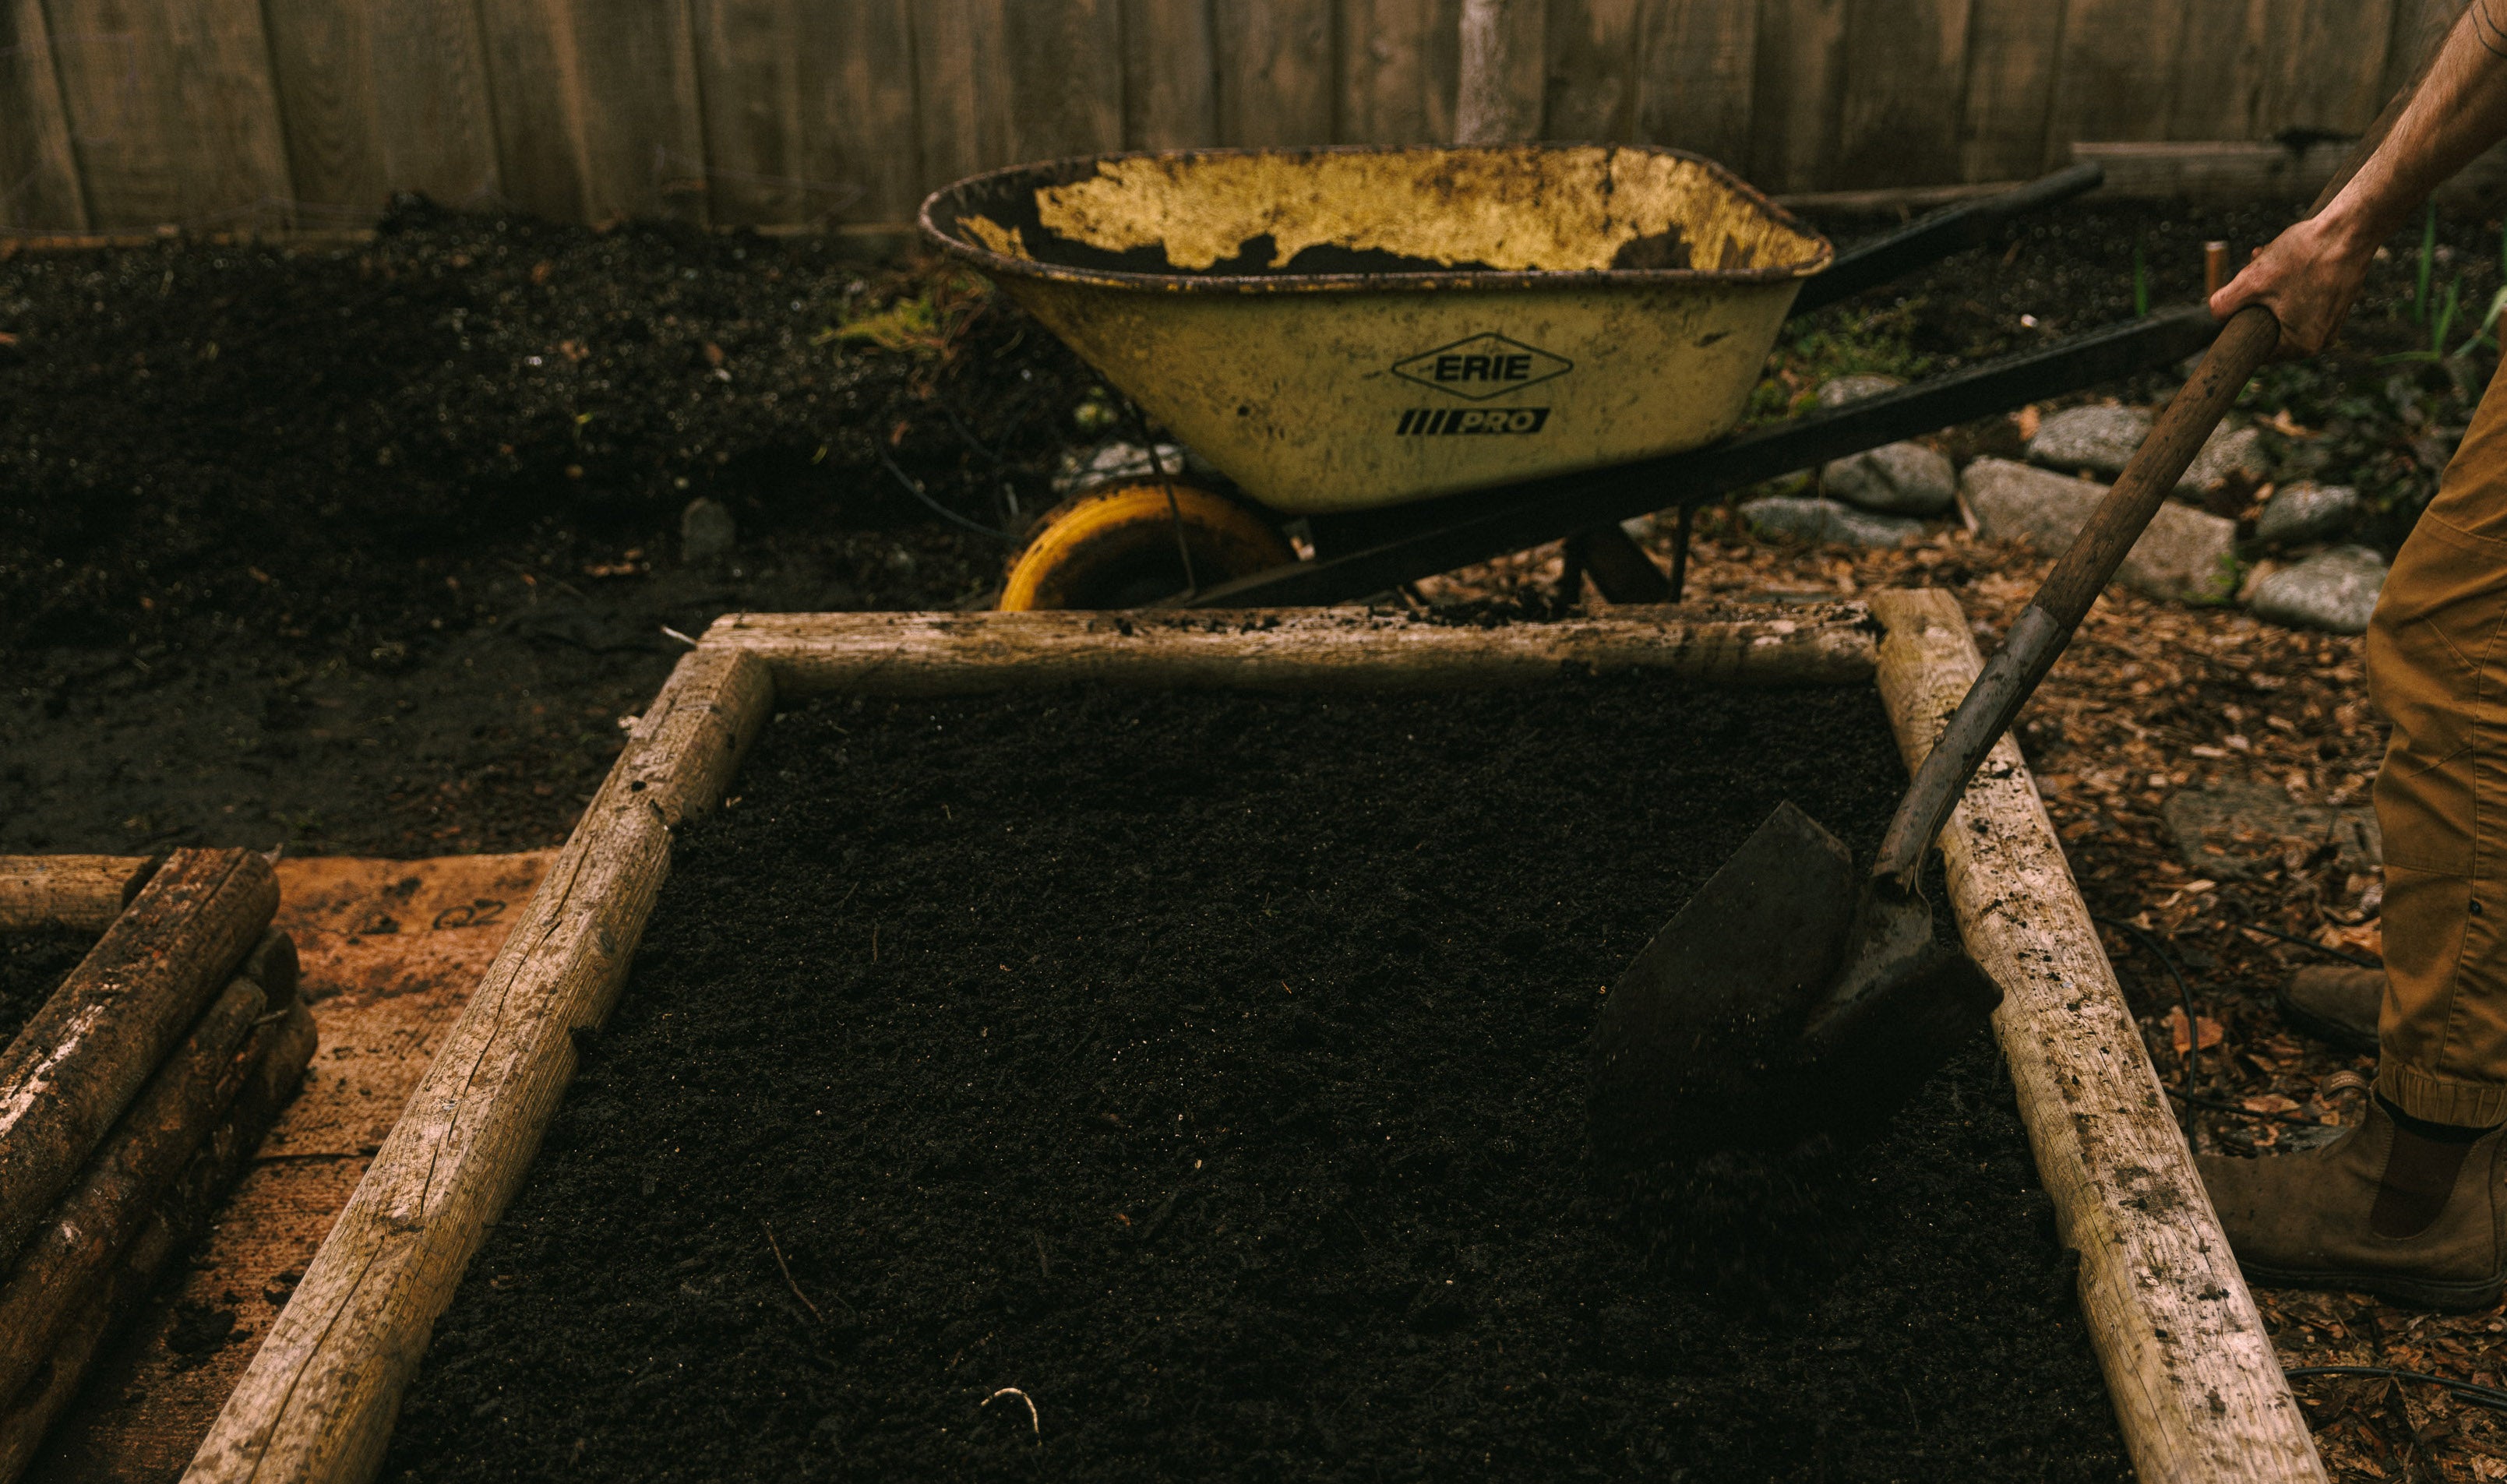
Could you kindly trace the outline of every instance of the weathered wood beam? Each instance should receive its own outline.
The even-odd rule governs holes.
[[[2128,1450],[2144,1481],[2305,1481],[2326,1477],[2255,1305],[2218,1222],[2017,745],[2006,736],[1980,771],[1942,835],[1951,903],[1969,950],[2006,992],[1993,1023],[2063,1243],[2081,1254],[2079,1294]],[[1871,609],[1887,631],[1879,648],[1877,683],[1910,771],[1922,759],[1980,668],[1980,656],[1957,601],[1937,590],[1874,593]]]
[[[0,931],[24,931],[53,927],[101,933],[139,890],[155,861],[150,857],[96,855],[0,855]]]
[[[1102,682],[1163,688],[1412,690],[1539,684],[1576,667],[1600,671],[1644,670],[1725,686],[1856,683],[1871,676],[1877,632],[1861,604],[1838,603],[1788,608],[1615,607],[1607,618],[1478,628],[1358,610],[951,613],[735,614],[718,619],[704,637],[705,649],[752,653],[770,666],[780,692],[792,696],[845,689],[898,695],[951,694]]]
[[[250,1036],[268,1002],[261,987],[240,976],[221,995],[159,1071],[84,1170],[77,1184],[35,1232],[0,1287],[0,1396],[14,1396],[30,1381],[98,1283],[140,1229],[164,1193],[224,1115],[252,1069]]]
[[[0,1404],[0,1484],[15,1480],[29,1466],[45,1433],[70,1404],[95,1357],[140,1307],[176,1257],[193,1248],[208,1227],[302,1079],[319,1037],[309,1007],[300,1001],[254,1029],[246,1053],[252,1068],[225,1115],[167,1188],[157,1207],[117,1262],[63,1327],[44,1369],[18,1395]]]
[[[631,733],[625,749],[455,1024],[183,1477],[195,1484],[367,1479],[379,1465],[407,1380],[486,1231],[519,1187],[575,1063],[572,1032],[600,1023],[614,999],[670,862],[671,830],[714,804],[771,710],[775,682],[759,659],[718,646],[687,655]]]
[[[277,883],[269,862],[249,851],[184,850],[173,852],[0,1056],[0,1254],[14,1253],[76,1177],[77,1172],[270,926],[277,904]]]

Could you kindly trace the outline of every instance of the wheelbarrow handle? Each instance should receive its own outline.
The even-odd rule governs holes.
[[[1964,201],[1937,210],[1891,234],[1839,254],[1830,267],[1804,283],[1788,316],[1800,316],[1850,296],[1890,281],[1956,252],[1986,242],[2001,226],[2019,216],[2062,202],[2100,186],[2105,176],[2102,166],[2093,162],[2075,164],[2000,193]]]

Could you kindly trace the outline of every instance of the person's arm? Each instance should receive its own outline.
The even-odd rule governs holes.
[[[2324,211],[2286,230],[2209,301],[2215,316],[2225,319],[2249,303],[2265,304],[2281,321],[2283,352],[2311,354],[2322,349],[2340,326],[2363,283],[2377,248],[2404,225],[2436,187],[2507,133],[2507,0],[2473,0],[2443,42],[2427,75],[2384,140]]]

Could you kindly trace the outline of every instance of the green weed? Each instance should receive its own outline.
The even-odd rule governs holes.
[[[1745,423],[1752,424],[1799,413],[1814,407],[1818,386],[1836,377],[1859,374],[1886,375],[1911,383],[1933,369],[1933,358],[1915,351],[1910,335],[1924,308],[1922,300],[1911,300],[1850,320],[1830,310],[1805,317],[1779,338],[1745,414]]]

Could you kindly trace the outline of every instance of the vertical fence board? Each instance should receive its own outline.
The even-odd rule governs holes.
[[[1848,0],[1761,0],[1753,104],[1754,128],[1747,175],[1761,190],[1804,191],[1828,187],[1839,129]]]
[[[286,145],[297,198],[317,207],[380,206],[389,174],[379,140],[372,46],[365,8],[325,0],[264,0],[271,31],[272,67],[286,113]]]
[[[65,229],[364,220],[399,190],[458,203],[497,198],[561,221],[663,215],[733,225],[903,219],[933,185],[1014,161],[1122,148],[1445,140],[1453,129],[1461,0],[0,0],[0,227]],[[1860,189],[2020,177],[2054,162],[2078,139],[2265,139],[2288,128],[2355,132],[2460,13],[2462,0],[1508,0],[1508,90],[1543,138],[1663,141],[1725,160],[1765,190]]]
[[[1960,116],[1960,168],[1962,180],[1986,181],[2031,177],[2053,163],[2048,128],[2049,107],[2065,10],[2059,0],[1975,0],[1968,41],[1968,79]]]
[[[1206,146],[1218,141],[1214,43],[1208,0],[1126,0],[1122,18],[1124,55],[1124,142],[1129,149],[1171,149]]]
[[[54,231],[87,229],[89,220],[48,27],[39,0],[0,0],[0,227]]]
[[[1015,159],[1034,160],[1118,150],[1123,142],[1122,30],[1118,0],[1057,0],[1054,5],[1013,0],[1005,7],[1006,79],[1010,94],[1010,145]]]
[[[1400,145],[1448,142],[1452,139],[1459,66],[1459,0],[1341,0],[1342,100],[1338,134],[1339,142]]]
[[[691,18],[704,117],[708,212],[720,226],[808,222],[825,215],[825,205],[803,190],[805,136],[800,18],[791,0],[693,0]]]
[[[284,226],[293,193],[261,10],[249,0],[48,0],[46,16],[93,226],[136,229],[167,223],[227,227]]]
[[[2288,39],[2275,34],[2271,10],[2277,0],[2218,0],[2186,10],[2171,71],[2168,137],[2187,139],[2246,140],[2259,137],[2265,78],[2272,59]],[[2057,146],[2083,136],[2074,130],[2055,142]]]
[[[2181,47],[2182,16],[2156,12],[2146,0],[2070,0],[2048,124],[2050,141],[2057,149],[2079,140],[2143,140],[2168,137],[2176,60]]]
[[[1331,0],[1215,0],[1214,18],[1220,141],[1234,146],[1326,144],[1335,138],[1337,123]]]
[[[263,0],[272,41],[272,66],[286,123],[286,144],[296,198],[309,217],[353,221],[371,219],[395,192],[416,192],[459,204],[493,194],[498,179],[476,8],[456,0],[396,0],[384,5],[343,4],[340,0]]]
[[[706,159],[689,0],[572,0],[575,57],[586,106],[581,115],[587,214],[595,222],[640,216],[668,216],[706,221]]]
[[[935,183],[946,182],[1011,161],[1012,123],[1007,72],[1001,54],[1003,5],[1021,0],[913,0],[913,34],[924,179]]]
[[[563,222],[588,219],[582,117],[586,105],[575,50],[573,7],[565,0],[486,0],[479,11],[495,124],[496,154],[501,195],[521,209]]]
[[[1828,174],[1835,184],[1866,189],[1956,179],[1959,166],[1959,100],[1964,90],[1970,0],[1856,0],[1848,19],[1837,151]]]
[[[2276,55],[2280,63],[2264,88],[2264,124],[2269,132],[2291,128],[2353,133],[2364,131],[2390,95],[2384,86],[2394,28],[2394,0],[2285,0],[2274,34],[2284,41]]]
[[[1574,141],[1626,141],[1638,138],[1638,109],[1643,72],[1642,0],[1550,0],[1546,15],[1543,138]]]
[[[1638,139],[1690,150],[1737,166],[1750,152],[1760,17],[1755,0],[1649,0],[1642,15],[1642,75],[1637,103]]]
[[[912,217],[921,198],[910,25],[904,6],[880,0],[695,0],[691,10],[709,220],[718,225],[819,224],[848,218],[897,222]]]
[[[2409,83],[2421,61],[2431,53],[2463,11],[2463,0],[2397,0],[2381,90],[2387,99]]]
[[[796,173],[812,184],[804,189],[812,218],[830,214],[845,220],[896,222],[912,219],[928,185],[920,156],[913,29],[907,8],[887,0],[787,0],[798,6],[803,109],[800,126],[804,142]]]
[[[494,123],[478,7],[463,0],[395,0],[371,7],[376,125],[386,170],[382,191],[418,191],[446,203],[466,204],[495,196],[500,188]]]

